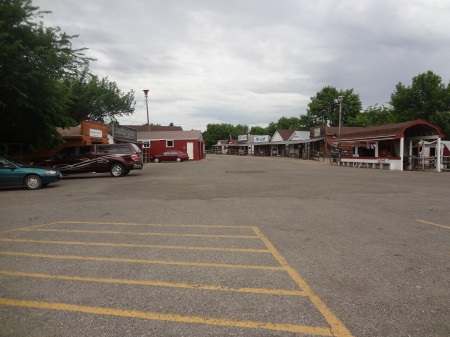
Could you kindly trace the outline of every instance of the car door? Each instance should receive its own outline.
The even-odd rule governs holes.
[[[170,159],[168,160],[175,161],[177,159],[178,153],[175,151],[172,150],[167,152],[169,152],[169,157]]]
[[[67,174],[74,173],[90,172],[95,171],[95,161],[92,157],[92,148],[91,144],[86,146],[75,146],[66,148],[56,153],[53,157],[46,161],[47,164],[58,169],[62,172]]]
[[[73,159],[72,157],[73,166],[78,173],[87,172],[97,172],[97,161],[95,156],[93,152],[94,150],[92,145],[87,145],[78,147],[78,152],[74,154]]]
[[[0,186],[9,186],[20,185],[21,183],[21,178],[20,173],[18,169],[14,164],[3,158],[0,158]]]

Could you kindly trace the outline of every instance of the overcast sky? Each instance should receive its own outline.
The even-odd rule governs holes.
[[[333,86],[339,90],[352,89],[358,94],[364,107],[388,102],[398,81],[410,86],[413,77],[430,70],[440,76],[445,84],[450,81],[450,0],[444,0],[178,0],[60,0],[33,0],[33,5],[53,12],[43,17],[44,26],[58,26],[66,33],[80,36],[73,40],[73,48],[88,47],[87,55],[97,59],[90,65],[93,73],[116,83],[123,92],[135,91],[136,107],[133,115],[120,119],[120,124],[144,124],[148,120],[143,89],[149,89],[148,106],[150,123],[166,125],[172,122],[185,130],[198,129],[204,131],[208,123],[244,124],[264,127],[282,117],[298,117],[305,113],[312,96],[326,86]]]

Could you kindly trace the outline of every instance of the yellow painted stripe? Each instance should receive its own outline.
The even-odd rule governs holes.
[[[257,227],[252,228],[258,236],[264,243],[268,249],[272,252],[274,256],[279,262],[283,266],[293,279],[305,293],[307,297],[309,297],[311,301],[315,306],[321,313],[327,322],[331,327],[331,331],[333,336],[340,337],[350,337],[352,336],[350,332],[340,320],[312,290],[309,286],[294,269],[290,267],[285,259],[278,251],[275,247],[264,235]]]
[[[47,224],[43,224],[31,226],[21,228],[17,228],[8,230],[0,231],[0,233],[12,232],[16,231],[27,230],[31,230],[35,228],[51,225],[53,223],[45,223]]]
[[[173,261],[153,260],[137,259],[117,258],[99,257],[85,256],[63,255],[37,254],[33,253],[13,252],[7,252],[3,251],[5,252],[0,252],[0,255],[19,256],[38,258],[61,259],[71,260],[94,261],[109,262],[132,263],[152,264],[167,265],[192,266],[201,267],[227,268],[246,269],[271,270],[285,270],[285,268],[277,266],[269,266],[247,265],[221,264],[207,263],[189,262]]]
[[[224,248],[208,247],[186,246],[153,245],[145,244],[130,244],[122,243],[100,242],[90,242],[68,241],[35,240],[23,239],[0,238],[0,242],[32,243],[54,244],[67,245],[74,245],[97,246],[126,247],[149,248],[168,249],[189,250],[212,251],[240,252],[249,253],[272,253],[268,250],[259,249],[237,248]]]
[[[223,326],[254,329],[259,329],[280,331],[325,336],[334,336],[328,327],[303,326],[290,324],[280,324],[267,322],[249,321],[238,321],[227,319],[211,317],[193,316],[187,316],[175,314],[169,314],[154,312],[147,312],[132,310],[126,310],[110,308],[95,307],[62,303],[33,301],[29,300],[19,300],[4,298],[0,298],[0,305],[5,305],[17,307],[23,307],[71,312],[79,312],[91,314],[133,318],[149,320],[166,321],[180,323],[190,323],[203,324],[215,326]]]
[[[81,224],[104,225],[112,225],[135,226],[139,226],[162,227],[182,227],[205,228],[244,228],[251,229],[251,226],[231,226],[219,225],[215,225],[187,224],[149,224],[135,223],[113,222],[89,222],[75,221],[77,222],[71,221],[58,221],[53,224]]]
[[[435,226],[447,229],[450,229],[450,226],[447,226],[443,225],[430,222],[422,220],[417,220],[415,221],[419,222]]]
[[[104,278],[98,278],[82,277],[66,275],[56,275],[37,273],[29,273],[16,271],[0,270],[1,275],[26,277],[75,281],[122,284],[150,286],[165,287],[189,289],[230,292],[263,294],[297,296],[304,296],[303,292],[296,290],[275,289],[259,288],[234,288],[225,286],[196,284],[179,283],[141,280],[120,279]]]
[[[221,238],[246,239],[258,239],[258,236],[250,236],[228,235],[218,235],[196,234],[181,234],[169,233],[147,232],[134,232],[112,231],[106,231],[84,230],[67,230],[45,229],[37,229],[26,228],[22,229],[18,229],[16,230],[27,231],[52,232],[82,233],[110,234],[123,235],[132,235],[163,236],[189,237],[198,237]]]

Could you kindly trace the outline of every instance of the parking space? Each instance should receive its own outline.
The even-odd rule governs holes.
[[[142,319],[268,330],[325,336],[350,336],[349,331],[317,296],[257,227],[246,226],[168,225],[128,223],[90,222],[72,222],[61,221],[1,232],[1,266],[0,275],[3,284],[14,284],[13,291],[3,292],[0,304],[7,306],[138,318]],[[214,307],[201,305],[212,302]],[[285,310],[278,310],[281,305]]]

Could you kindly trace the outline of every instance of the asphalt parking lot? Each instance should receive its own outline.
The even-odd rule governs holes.
[[[205,160],[196,162],[146,164],[144,170],[132,172],[126,177],[113,178],[106,174],[86,174],[64,178],[58,183],[40,190],[0,189],[0,336],[325,336],[450,336],[450,173],[406,172],[331,166],[327,163],[283,158],[264,158],[209,155]]]

